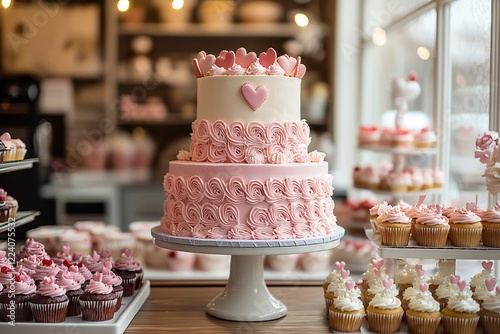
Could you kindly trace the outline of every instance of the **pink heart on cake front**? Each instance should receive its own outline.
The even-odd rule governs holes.
[[[350,272],[349,270],[341,270],[341,276],[344,280],[345,279],[349,276]]]
[[[372,259],[371,262],[374,267],[379,270],[382,266],[384,262],[384,260],[382,259]]]
[[[336,269],[340,271],[341,270],[345,267],[345,263],[344,261],[338,262],[340,261],[336,261],[335,264]]]
[[[419,286],[419,290],[422,292],[427,292],[429,287],[429,285],[425,283],[421,283]]]
[[[257,58],[257,56],[255,52],[253,52],[247,53],[246,49],[242,47],[241,47],[236,51],[235,58],[236,65],[237,64],[245,68],[248,68]]]
[[[293,75],[294,73],[295,68],[297,64],[297,59],[290,57],[286,55],[281,55],[283,56],[278,57],[277,60],[278,63],[288,76],[289,75]]]
[[[268,48],[266,52],[264,52],[260,53],[259,57],[259,61],[262,66],[266,68],[267,68],[276,62],[277,56],[277,55],[276,51],[272,48]]]
[[[203,75],[206,75],[208,72],[212,67],[215,64],[216,60],[215,56],[210,54],[203,58],[199,59],[198,60],[200,70]]]
[[[299,64],[297,67],[295,76],[301,79],[303,78],[306,72],[306,66],[303,64]]]
[[[457,285],[460,291],[464,291],[465,287],[467,286],[467,282],[464,280],[457,282]]]
[[[192,62],[192,69],[195,76],[197,78],[203,77],[203,75],[200,69],[198,59],[196,58],[194,58]]]
[[[461,275],[450,275],[450,282],[453,284],[457,284],[459,281],[461,277],[459,276]]]
[[[241,88],[241,93],[246,102],[250,107],[255,112],[266,100],[268,96],[268,91],[266,86],[259,86],[255,89],[251,84],[245,83]]]
[[[383,282],[383,286],[387,289],[391,288],[393,284],[393,280],[391,279],[384,279]]]
[[[490,271],[493,265],[493,262],[489,261],[483,261],[482,263],[482,267],[485,269],[483,270]]]
[[[234,65],[235,61],[235,53],[232,51],[223,50],[216,59],[215,64],[220,67],[227,69],[231,68]]]
[[[491,278],[485,280],[485,285],[488,291],[493,291],[497,283],[496,280],[497,279]]]
[[[351,280],[345,282],[345,287],[346,285],[347,290],[352,290],[354,288],[355,284],[355,282]]]

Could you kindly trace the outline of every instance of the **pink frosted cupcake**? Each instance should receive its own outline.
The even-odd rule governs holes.
[[[87,255],[87,256],[83,258],[82,262],[92,273],[99,272],[101,271],[103,267],[103,263],[99,254],[94,250],[92,254],[93,255]]]
[[[10,309],[13,301],[15,305],[15,322],[24,322],[32,320],[32,312],[29,303],[36,293],[36,286],[33,279],[24,273],[12,273],[15,294],[13,296],[9,293],[0,294],[0,321],[7,322],[14,320],[10,316]],[[12,280],[5,288],[11,289]]]
[[[399,204],[391,209],[383,213],[379,218],[379,231],[382,245],[393,246],[407,246],[409,241],[411,228],[410,219],[400,209]]]
[[[9,260],[6,255],[6,252],[2,250],[0,250],[0,268],[4,266],[6,266],[10,268],[12,268],[12,264]]]
[[[419,246],[442,247],[446,245],[450,228],[448,221],[448,218],[442,215],[442,206],[436,206],[435,210],[431,209],[421,211],[416,217],[416,222],[414,226],[415,233],[414,234],[414,238]]]
[[[193,253],[183,252],[179,251],[169,250],[166,256],[165,262],[168,270],[175,271],[192,271],[195,264],[196,259],[196,255]]]
[[[481,218],[474,213],[465,208],[461,208],[451,213],[449,219],[450,230],[449,231],[449,238],[452,245],[460,247],[475,247],[479,245],[481,238],[482,229]]]
[[[376,204],[371,208],[369,209],[370,219],[370,223],[375,233],[379,233],[378,226],[378,217],[384,212],[391,208],[392,208],[385,200],[384,202]]]
[[[22,266],[22,270],[28,274],[29,276],[33,276],[35,273],[37,268],[41,263],[41,259],[34,255],[31,255],[18,261],[17,262],[17,266]]]
[[[377,126],[361,126],[358,131],[358,145],[361,146],[366,146],[375,145],[379,144],[380,138],[380,134],[379,130]]]
[[[110,262],[106,261],[102,270],[103,277],[101,281],[105,284],[111,285],[113,288],[113,292],[117,295],[117,299],[115,311],[117,311],[121,308],[123,292],[122,282],[122,278],[111,271],[112,266]]]
[[[66,316],[76,316],[81,314],[81,311],[79,302],[79,298],[82,293],[83,295],[83,290],[81,289],[81,285],[79,281],[75,280],[71,272],[60,271],[56,278],[56,283],[60,286],[66,290],[66,296],[68,297],[69,301],[67,312]]]
[[[137,272],[142,271],[142,269],[139,263],[135,262],[132,256],[132,252],[130,249],[126,249],[118,259],[116,259],[114,269],[115,273],[122,278],[123,282],[122,285],[124,289],[123,294],[124,297],[132,295],[135,289],[136,283]]]
[[[111,320],[114,316],[117,298],[112,286],[108,284],[104,284],[102,281],[103,273],[95,273],[80,298],[80,305],[82,313],[82,319],[88,321],[100,321]]]
[[[58,251],[56,255],[56,256],[51,258],[54,262],[54,263],[58,265],[62,265],[63,264],[65,260],[70,261],[72,261],[72,256],[70,253],[70,247],[65,245],[63,245],[61,251]]]
[[[394,171],[389,174],[386,179],[386,181],[391,191],[398,192],[404,192],[408,191],[410,186],[411,186],[412,179],[410,173],[405,170],[400,170],[402,171]]]
[[[384,146],[389,146],[389,147],[394,145],[394,130],[389,128],[383,128],[383,129],[380,135],[380,144]]]
[[[32,276],[32,277],[36,282],[40,282],[42,281],[44,277],[55,276],[56,276],[61,269],[51,260],[47,259],[43,259],[37,266],[35,270],[35,272]]]
[[[84,265],[82,263],[78,263],[78,265],[79,273],[84,277],[85,281],[86,282],[82,283],[82,289],[84,289],[88,283],[89,283],[93,276],[93,275],[89,269]]]
[[[485,211],[480,215],[481,219],[482,229],[482,240],[484,246],[500,248],[500,201],[497,201],[496,205]]]
[[[84,275],[80,272],[79,267],[75,265],[70,265],[72,266],[69,266],[67,271],[75,281],[79,283],[82,287],[83,290],[83,287],[84,289],[83,284],[85,284],[87,280]],[[91,277],[91,274],[89,270],[89,273],[90,275],[88,279],[89,281]]]
[[[37,291],[37,295],[32,298],[29,303],[32,311],[35,322],[46,323],[57,323],[65,321],[69,302],[69,300],[66,294],[66,289],[58,285],[54,276],[49,276],[43,278]]]
[[[49,258],[49,257],[45,250],[45,246],[41,243],[38,242],[31,238],[30,238],[26,240],[25,245],[21,247],[16,258],[21,259],[28,257],[32,255],[36,256],[38,259]]]
[[[434,146],[436,142],[437,138],[436,134],[431,130],[428,128],[422,128],[421,130],[414,135],[414,146],[418,148],[430,148]]]
[[[399,147],[411,147],[413,146],[414,136],[411,132],[410,130],[399,128],[395,130],[394,137],[394,146]]]

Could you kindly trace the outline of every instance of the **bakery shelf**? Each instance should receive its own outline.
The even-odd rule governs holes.
[[[387,190],[381,190],[355,187],[355,189],[360,190],[366,190],[378,195],[383,195],[395,197],[401,197],[418,196],[421,194],[432,195],[437,194],[441,194],[443,190],[442,188],[435,188],[423,190],[398,192]]]
[[[2,233],[8,231],[8,229],[13,227],[16,228],[31,222],[39,215],[40,215],[40,212],[36,211],[21,211],[17,212],[15,220],[11,221],[15,224],[11,225],[8,221],[0,223],[0,233]]]
[[[405,155],[437,154],[437,148],[428,148],[406,147],[395,147],[376,145],[359,145],[358,147],[359,149],[385,153]]]
[[[381,245],[380,237],[379,234],[374,233],[372,229],[366,229],[365,231],[368,238],[374,242],[378,249],[379,257],[386,258],[400,259],[404,258],[433,259],[445,259],[454,260],[458,259],[469,260],[500,260],[500,248],[495,248],[482,246],[474,247],[457,247],[449,245],[442,247],[431,247],[417,246],[414,240],[410,240],[409,245],[404,247],[394,247]]]
[[[294,24],[261,24],[257,25],[251,24],[235,24],[228,26],[213,26],[198,24],[172,25],[157,23],[144,23],[139,25],[123,26],[119,27],[119,35],[124,36],[149,35],[154,36],[187,37],[262,37],[283,38],[292,37],[299,33],[301,28]],[[323,33],[328,33],[327,25],[322,26]]]
[[[123,297],[122,306],[115,314],[113,319],[106,321],[83,321],[81,316],[67,317],[65,321],[61,323],[50,323],[22,322],[16,322],[14,326],[4,323],[0,323],[0,329],[3,334],[14,334],[30,332],[40,334],[63,333],[94,334],[120,334],[124,333],[130,323],[149,296],[150,292],[150,282],[145,280],[141,289],[128,297]]]
[[[33,167],[33,164],[39,162],[39,158],[30,158],[32,159],[27,159],[19,161],[7,162],[0,163],[0,174],[2,173],[6,173],[15,171],[20,170],[29,169]]]

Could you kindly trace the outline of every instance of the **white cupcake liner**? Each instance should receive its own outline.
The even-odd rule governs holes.
[[[354,332],[359,331],[365,317],[365,313],[343,313],[329,310],[329,321],[330,329],[335,331],[346,332]]]
[[[422,246],[439,247],[445,246],[448,238],[449,226],[445,228],[423,228],[419,226],[415,226],[415,232],[414,239],[416,240],[417,244]]]
[[[111,320],[114,316],[115,308],[117,300],[116,297],[114,299],[106,300],[93,300],[89,301],[80,299],[80,304],[82,312],[82,319],[88,321],[100,321]]]
[[[500,228],[495,228],[483,227],[482,232],[482,237],[483,245],[489,247],[495,247],[499,248],[500,246]]]
[[[497,334],[500,329],[500,315],[497,317],[486,315],[481,315],[482,325],[484,334]]]
[[[379,231],[381,239],[381,244],[388,246],[407,246],[410,238],[411,227],[409,223],[407,227],[390,227],[379,225]]]
[[[67,316],[76,316],[81,314],[80,304],[79,303],[79,299],[80,295],[74,295],[72,296],[68,296],[69,300],[69,303],[67,312]]]
[[[135,290],[135,285],[136,277],[128,279],[123,279],[122,281],[123,291],[123,295],[121,296],[125,297],[133,295],[133,294]]]
[[[325,297],[326,312],[326,316],[328,319],[329,315],[329,310],[330,306],[333,306],[333,298],[331,299]]]
[[[20,322],[23,321],[30,321],[32,318],[32,314],[29,302],[25,302],[19,303],[15,302],[15,320]],[[8,310],[9,304],[0,304],[0,314],[4,314],[4,312],[8,315],[10,311]],[[3,319],[6,321],[10,321],[12,319],[8,318]],[[24,317],[23,319],[21,316],[22,314]]]
[[[370,330],[380,333],[390,333],[399,331],[402,322],[403,312],[392,314],[375,313],[373,312],[367,311],[367,317]]]
[[[444,331],[445,333],[462,334],[475,334],[479,319],[479,316],[472,318],[465,318],[451,317],[443,314],[442,320]]]
[[[451,227],[448,235],[452,245],[459,247],[473,247],[478,246],[481,239],[481,234],[482,228],[480,227],[472,229],[459,228]]]
[[[115,292],[117,298],[116,301],[115,308],[115,312],[119,310],[121,307],[123,294],[123,290],[119,290],[121,291],[114,291],[114,294]]]
[[[64,322],[66,318],[67,308],[68,308],[69,300],[67,300],[62,302],[41,304],[29,302],[31,309],[35,322],[44,323],[55,323]]]
[[[411,315],[406,314],[406,324],[407,322],[409,332],[415,334],[435,334],[438,332],[441,320],[441,317],[437,318],[428,318],[418,317]]]

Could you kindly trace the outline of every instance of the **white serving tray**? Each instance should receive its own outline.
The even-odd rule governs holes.
[[[81,316],[69,317],[63,322],[50,324],[31,322],[16,322],[14,327],[4,322],[0,322],[0,333],[5,334],[34,333],[39,334],[71,333],[86,334],[123,334],[132,320],[149,296],[150,292],[150,280],[145,280],[140,290],[135,292],[132,296],[124,297],[122,301],[122,307],[115,314],[114,318],[110,320],[97,322],[91,321],[83,321]]]

